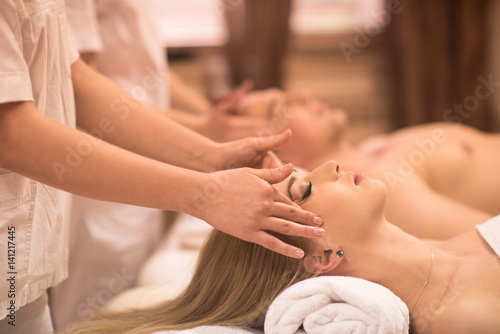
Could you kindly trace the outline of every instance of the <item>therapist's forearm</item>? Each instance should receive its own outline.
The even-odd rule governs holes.
[[[186,127],[196,132],[208,136],[204,131],[204,124],[207,118],[207,115],[189,113],[175,109],[170,109],[165,114],[165,116]]]
[[[32,102],[0,105],[0,166],[54,187],[76,194],[97,199],[177,211],[182,203],[189,203],[193,189],[205,182],[206,174],[167,165],[157,161],[137,155],[104,142],[61,124],[39,113]]]
[[[206,98],[190,87],[173,71],[169,69],[168,77],[169,75],[169,89],[171,104],[173,108],[192,113],[197,114],[205,114],[209,112],[211,106],[211,102]]]
[[[209,156],[214,152],[216,144],[211,140],[188,129],[161,114],[154,108],[143,105],[134,99],[113,82],[85,65],[83,61],[79,60],[72,65],[73,87],[74,85],[78,126],[94,135],[101,137],[106,141],[123,148],[154,159],[186,168],[202,171],[210,171],[214,169]]]

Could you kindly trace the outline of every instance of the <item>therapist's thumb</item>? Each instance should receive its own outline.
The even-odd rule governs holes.
[[[273,151],[281,148],[290,138],[292,134],[291,130],[288,129],[278,134],[274,134],[260,137],[253,137],[252,140],[254,140],[255,149],[260,152]]]
[[[284,180],[292,173],[293,169],[293,165],[290,163],[278,168],[252,170],[252,173],[266,181],[272,184],[278,183]]]

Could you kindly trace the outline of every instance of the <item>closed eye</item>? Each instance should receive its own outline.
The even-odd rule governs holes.
[[[306,199],[310,196],[312,188],[312,184],[310,181],[309,183],[302,198],[301,197],[300,202],[304,201]]]

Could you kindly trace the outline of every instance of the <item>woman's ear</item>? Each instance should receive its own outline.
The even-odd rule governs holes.
[[[322,254],[314,254],[305,258],[303,264],[306,270],[314,274],[321,275],[330,272],[336,268],[342,261],[344,256],[343,251],[339,249],[339,250],[334,253],[331,249],[327,250],[324,250]]]

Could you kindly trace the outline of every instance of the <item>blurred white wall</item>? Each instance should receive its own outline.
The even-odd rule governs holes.
[[[326,34],[352,32],[356,27],[363,26],[368,22],[373,22],[382,8],[384,0],[294,0],[294,5],[290,24],[293,33],[298,34]]]
[[[158,19],[160,31],[160,35],[165,46],[170,47],[205,46],[212,46],[223,45],[227,38],[226,30],[220,10],[220,4],[225,1],[205,0],[154,0],[156,3]],[[240,0],[231,0],[233,2]]]
[[[156,4],[161,36],[165,46],[174,47],[201,46],[216,46],[226,43],[227,35],[222,12],[243,4],[243,0],[154,0]],[[290,26],[293,33],[298,34],[327,34],[353,31],[357,26],[361,26],[368,22],[372,22],[382,7],[383,0],[294,0]]]

